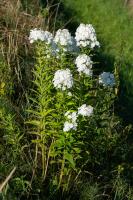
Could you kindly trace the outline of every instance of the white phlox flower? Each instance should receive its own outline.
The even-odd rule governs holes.
[[[52,33],[48,32],[49,31],[44,31],[40,29],[34,28],[36,29],[31,30],[30,33],[29,37],[30,43],[32,43],[38,40],[45,41],[47,45],[48,44],[51,44],[53,41],[53,37]]]
[[[103,73],[99,75],[99,83],[103,85],[104,86],[109,86],[113,87],[115,84],[115,79],[114,74],[113,74],[109,72],[103,72]]]
[[[100,47],[100,43],[97,40],[96,34],[95,30],[91,24],[80,24],[76,31],[75,36],[76,34],[75,38],[77,42],[77,46],[83,47],[87,47],[88,45],[92,50],[95,47]]]
[[[66,118],[72,121],[72,122],[76,122],[77,118],[78,117],[77,112],[73,112],[67,111],[65,114]]]
[[[68,121],[65,122],[64,125],[63,131],[66,132],[70,131],[71,130],[76,130],[77,128],[77,121],[76,123],[77,117],[78,117],[77,112],[72,112],[68,111],[65,113],[65,117],[66,117]]]
[[[67,121],[64,123],[64,126],[63,131],[66,132],[67,132],[71,130],[76,130],[77,128],[77,123],[71,123]]]
[[[72,97],[72,93],[70,92],[68,92],[68,96],[71,97]]]
[[[88,76],[92,76],[93,72],[91,69],[92,69],[92,66],[93,62],[92,62],[90,57],[85,54],[80,54],[82,55],[79,55],[76,59],[75,63],[77,67],[77,71],[81,74],[82,73],[86,74]]]
[[[73,86],[73,78],[71,73],[69,69],[68,68],[64,70],[58,70],[56,71],[54,76],[53,83],[55,88],[64,90],[69,89]]]
[[[57,44],[61,45],[64,51],[68,51],[72,52],[73,51],[77,51],[78,47],[76,45],[76,41],[74,37],[72,36],[71,36],[70,32],[66,29],[59,29],[56,33],[55,35],[54,42]]]
[[[83,104],[82,106],[78,108],[78,114],[84,116],[90,117],[93,113],[93,107],[89,105],[88,107],[86,104]]]
[[[59,49],[57,45],[54,41],[54,39],[52,33],[48,32],[49,31],[44,31],[40,29],[34,28],[36,29],[34,29],[30,31],[30,35],[29,37],[30,43],[32,43],[38,40],[40,40],[46,43],[47,44],[49,45],[47,46],[46,47],[46,53],[48,58],[50,58],[51,55],[54,56],[58,57]]]

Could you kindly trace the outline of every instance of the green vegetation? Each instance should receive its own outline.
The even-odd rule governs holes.
[[[63,0],[62,2],[65,6],[65,10],[69,17],[71,16],[72,20],[71,19],[71,24],[68,24],[68,27],[75,28],[73,24],[81,23],[81,22],[85,23],[89,23],[93,24],[97,31],[98,38],[101,42],[101,50],[100,55],[101,63],[101,67],[105,67],[107,71],[111,67],[113,62],[117,61],[119,64],[120,75],[123,89],[119,92],[121,96],[122,94],[121,103],[123,106],[123,110],[122,112],[124,117],[129,117],[131,121],[133,116],[129,114],[133,112],[132,108],[133,108],[132,104],[133,100],[133,45],[132,41],[133,25],[133,17],[126,6],[124,5],[124,1],[120,0],[83,0],[85,1],[77,0]]]
[[[119,110],[123,109],[122,104],[118,107],[119,96],[125,97],[126,101],[132,99],[132,91],[127,91],[130,84],[130,90],[132,87],[132,78],[133,73],[131,61],[133,57],[131,53],[132,47],[131,33],[132,27],[132,17],[128,15],[127,11],[119,1],[87,0],[82,1],[78,0],[64,0],[65,5],[59,12],[59,5],[57,0],[51,2],[31,0],[7,0],[5,4],[0,2],[0,116],[0,200],[67,200],[133,200],[133,159],[132,154],[133,148],[132,125],[126,122],[119,116]],[[59,45],[59,54],[51,54],[51,45],[44,42],[38,41],[31,44],[29,41],[29,34],[31,29],[38,28],[54,32],[63,26],[67,19],[75,16],[70,23],[66,24],[71,30],[74,33],[78,25],[83,22],[94,24],[95,29],[101,44],[101,50],[95,49],[81,48],[73,53],[67,52],[64,53],[63,47]],[[73,78],[73,87],[63,91],[53,84],[54,75],[57,70],[66,70],[67,67],[70,71]],[[93,62],[93,76],[88,77],[84,74],[78,72],[75,64],[75,60],[80,53],[88,55]],[[115,83],[114,87],[105,87],[99,84],[99,75],[104,70],[113,72],[115,77]],[[65,122],[71,122],[71,118],[64,114],[70,110],[69,116],[76,111],[76,128],[68,131],[64,131]],[[84,104],[89,105],[93,108],[92,113],[88,116],[83,115],[78,113],[78,108]],[[124,117],[128,120],[124,107]],[[126,92],[126,97],[122,94]]]

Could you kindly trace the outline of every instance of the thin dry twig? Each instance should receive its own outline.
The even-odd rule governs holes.
[[[6,178],[4,182],[1,184],[0,185],[0,191],[1,193],[3,189],[12,177],[15,171],[16,171],[16,167],[14,167],[12,171],[10,173]]]

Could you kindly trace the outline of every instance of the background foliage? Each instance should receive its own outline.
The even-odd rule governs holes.
[[[71,16],[71,23],[67,25],[72,29],[75,28],[76,24],[81,22],[86,23],[90,23],[94,25],[96,29],[99,40],[102,41],[100,56],[99,57],[101,61],[101,66],[107,69],[111,68],[113,62],[116,61],[119,63],[119,67],[120,75],[121,85],[123,89],[120,92],[121,100],[121,104],[123,108],[121,113],[126,119],[132,120],[132,115],[130,115],[132,109],[133,95],[132,91],[133,85],[132,86],[133,80],[133,63],[132,65],[133,55],[132,33],[133,29],[133,15],[130,9],[125,5],[125,1],[119,0],[114,1],[112,0],[88,0],[90,1],[85,0],[83,4],[80,0],[73,1],[65,0],[61,2],[64,6],[64,12],[66,12],[66,16]]]

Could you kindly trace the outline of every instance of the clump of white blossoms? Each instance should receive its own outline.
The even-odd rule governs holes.
[[[71,123],[67,121],[64,123],[64,126],[63,131],[66,132],[70,131],[71,130],[76,130],[77,128],[77,124],[75,123]]]
[[[93,107],[89,105],[88,107],[86,104],[83,104],[82,106],[78,108],[78,114],[84,116],[90,117],[93,113]]]
[[[77,42],[77,46],[83,47],[87,47],[88,45],[92,50],[95,47],[100,47],[100,43],[97,40],[96,34],[95,30],[91,24],[80,24],[76,31],[75,36],[76,34],[75,38]]]
[[[71,97],[72,97],[72,93],[70,92],[68,92],[68,96]]]
[[[91,71],[92,67],[93,62],[92,62],[90,57],[85,54],[80,54],[82,55],[79,55],[76,59],[75,63],[77,67],[77,71],[81,74],[82,73],[86,74],[88,76],[92,76],[93,71],[92,70]]]
[[[64,51],[68,51],[72,52],[73,51],[77,51],[76,42],[75,38],[72,36],[71,36],[70,32],[66,29],[60,29],[56,32],[54,40],[55,43],[60,45],[62,46]]]
[[[65,113],[65,115],[68,121],[65,122],[64,125],[63,131],[66,132],[67,132],[71,130],[76,130],[77,128],[77,121],[76,123],[77,117],[78,117],[77,112],[72,112],[72,113],[69,111]]]
[[[103,72],[103,73],[99,75],[99,83],[103,85],[104,86],[109,86],[113,87],[115,84],[115,79],[114,74],[113,74],[109,72]]]
[[[48,44],[51,44],[53,41],[53,37],[52,33],[48,32],[49,31],[44,31],[40,29],[34,28],[36,29],[31,30],[30,33],[29,37],[30,43],[32,43],[38,40],[44,41]]]
[[[49,58],[52,54],[52,56],[56,56],[57,58],[59,51],[59,47],[58,49],[56,42],[55,44],[54,39],[52,33],[48,32],[49,31],[44,31],[40,29],[34,28],[36,29],[31,30],[30,33],[29,37],[30,43],[34,43],[36,41],[40,40],[44,42],[48,45],[46,49],[47,57]]]
[[[56,71],[54,76],[53,83],[55,88],[64,90],[72,88],[73,84],[73,78],[71,73],[69,69],[68,68],[64,70],[58,70]]]
[[[72,113],[69,111],[65,113],[65,115],[67,118],[68,119],[72,121],[72,122],[76,122],[77,118],[78,117],[77,112],[72,112]]]

